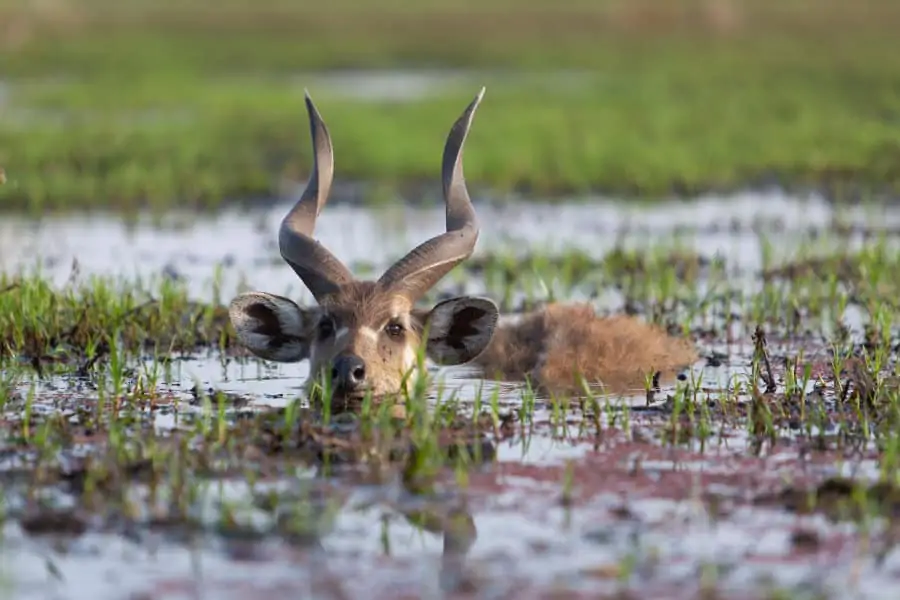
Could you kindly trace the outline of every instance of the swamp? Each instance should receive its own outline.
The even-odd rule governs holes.
[[[900,55],[895,50],[900,4],[888,1],[776,0],[523,0],[381,0],[377,3],[210,0],[0,0],[0,598],[34,600],[329,599],[699,598],[769,599],[896,598],[900,584],[900,324]],[[279,252],[278,227],[310,179],[313,155],[303,94],[314,96],[334,144],[334,184],[314,236],[361,278],[376,278],[414,246],[445,230],[440,153],[453,121],[483,85],[487,89],[466,141],[465,176],[481,230],[474,252],[422,297],[422,306],[464,294],[491,298],[505,318],[560,302],[588,302],[599,316],[629,315],[694,343],[698,359],[667,382],[652,375],[626,393],[611,393],[595,381],[567,395],[486,377],[470,364],[429,367],[412,382],[401,413],[369,397],[352,413],[310,403],[303,388],[311,364],[264,361],[244,348],[228,312],[233,297],[258,289],[313,307],[315,299]]]

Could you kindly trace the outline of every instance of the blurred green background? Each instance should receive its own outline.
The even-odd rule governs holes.
[[[467,146],[467,178],[475,184],[502,193],[514,190],[547,199],[595,191],[652,199],[776,182],[785,186],[824,189],[839,199],[900,189],[900,2],[831,0],[569,0],[394,0],[381,2],[257,0],[0,0],[0,163],[8,180],[0,189],[0,208],[44,213],[50,210],[187,206],[214,207],[226,202],[273,197],[308,174],[309,142],[302,95],[308,87],[328,123],[335,142],[337,180],[368,182],[366,198],[374,202],[402,190],[413,199],[421,185],[436,185],[443,141],[450,124],[482,85],[488,88]]]

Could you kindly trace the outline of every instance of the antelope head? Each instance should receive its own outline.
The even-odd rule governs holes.
[[[304,193],[280,224],[279,241],[281,256],[291,266],[315,298],[317,307],[301,307],[287,298],[263,292],[243,293],[230,302],[229,316],[241,343],[254,354],[266,360],[285,362],[311,361],[307,388],[320,377],[330,377],[334,399],[352,402],[368,394],[376,397],[400,392],[418,365],[418,352],[424,343],[426,356],[440,365],[462,364],[476,358],[491,341],[499,311],[493,300],[477,297],[458,297],[442,301],[429,309],[415,308],[416,302],[453,268],[472,254],[479,232],[475,212],[465,184],[462,160],[464,143],[476,108],[484,95],[484,87],[451,128],[445,145],[442,164],[442,187],[446,210],[446,232],[422,243],[386,270],[377,281],[358,281],[336,257],[312,237],[317,216],[326,204],[333,178],[333,151],[329,132],[311,98],[306,94],[314,157],[313,169]]]

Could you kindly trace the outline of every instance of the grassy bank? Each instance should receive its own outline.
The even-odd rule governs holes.
[[[481,85],[489,87],[467,147],[467,176],[474,184],[501,190],[522,189],[545,195],[599,191],[646,196],[733,188],[765,181],[825,187],[840,196],[852,188],[898,189],[900,174],[900,59],[893,50],[900,9],[883,1],[852,7],[845,3],[695,2],[572,3],[558,9],[539,1],[512,10],[508,2],[406,4],[397,2],[362,11],[340,2],[323,7],[270,0],[252,6],[158,3],[59,2],[55,11],[7,1],[0,4],[7,33],[0,58],[9,77],[0,96],[0,162],[9,180],[0,190],[2,208],[40,211],[85,207],[119,208],[182,205],[214,206],[231,199],[275,195],[283,178],[304,179],[310,162],[302,92],[308,86],[330,126],[335,143],[339,179],[374,180],[391,191],[416,183],[437,181],[441,146],[450,123]],[[348,94],[330,81],[297,73],[349,67],[466,68],[465,79],[423,83],[428,94],[401,102]]]

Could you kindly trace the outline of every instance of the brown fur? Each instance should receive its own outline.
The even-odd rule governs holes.
[[[317,215],[327,200],[333,176],[333,155],[328,131],[307,93],[306,100],[316,161],[306,190],[282,222],[279,238],[280,251],[317,299],[317,307],[301,308],[288,298],[262,292],[246,292],[233,299],[228,312],[240,340],[259,357],[284,363],[310,359],[308,386],[318,381],[335,382],[335,391],[351,401],[364,394],[395,395],[414,380],[410,377],[419,365],[417,358],[427,329],[426,355],[437,363],[447,365],[476,361],[488,377],[531,381],[543,389],[576,392],[584,379],[614,392],[634,388],[658,370],[665,377],[697,357],[688,343],[628,317],[597,318],[589,305],[554,305],[523,317],[520,322],[497,328],[498,306],[486,298],[460,297],[440,301],[426,313],[411,305],[457,264],[471,255],[478,237],[478,227],[462,172],[462,148],[475,110],[485,93],[483,88],[450,130],[444,150],[442,178],[447,214],[447,232],[416,247],[375,282],[353,281],[352,273],[331,254],[311,239]]]
[[[540,310],[524,314],[517,322],[499,324],[489,347],[474,361],[482,368],[486,376],[506,380],[531,380],[532,384],[544,391],[555,392],[574,392],[581,388],[579,373],[590,384],[602,384],[609,393],[644,390],[647,375],[660,370],[660,380],[668,379],[697,359],[697,353],[689,340],[672,337],[660,328],[628,316],[598,317],[591,306],[586,304],[552,304]]]
[[[469,297],[451,298],[438,303],[429,310],[412,309],[408,298],[374,282],[357,281],[348,283],[333,293],[322,297],[319,305],[305,308],[284,297],[262,292],[246,292],[231,301],[229,313],[238,337],[249,350],[262,358],[279,362],[296,362],[309,358],[310,374],[306,383],[308,393],[317,389],[316,383],[338,383],[333,389],[333,400],[352,402],[370,394],[376,397],[394,395],[415,383],[424,334],[428,331],[427,356],[439,364],[460,364],[470,361],[488,346],[498,318],[497,306],[489,300]],[[359,379],[347,385],[347,368],[365,370]],[[336,368],[340,376],[336,381],[331,375]]]
[[[400,296],[386,295],[383,291],[379,290],[376,283],[371,281],[356,281],[346,284],[337,294],[324,298],[320,308],[337,314],[348,323],[361,324],[377,321],[385,321],[392,316],[392,312],[399,310],[410,312],[409,303]]]
[[[380,291],[374,282],[361,281],[348,284],[337,294],[328,298],[316,310],[316,318],[309,319],[311,328],[315,328],[321,319],[326,316],[334,320],[335,331],[346,327],[348,333],[339,340],[334,336],[320,343],[315,343],[311,355],[311,374],[318,374],[322,369],[330,367],[337,356],[342,353],[352,353],[363,359],[367,368],[367,386],[376,395],[396,392],[401,389],[404,377],[415,366],[414,353],[421,343],[421,335],[424,325],[417,316],[411,313],[408,301],[398,295],[387,295]],[[382,330],[391,319],[403,324],[404,330],[402,338],[391,338]],[[362,332],[364,327],[376,334],[377,339]],[[409,376],[407,385],[415,379]],[[310,336],[314,339],[315,332],[311,331]]]
[[[311,361],[308,387],[328,375],[340,356],[355,356],[364,363],[366,374],[364,386],[345,396],[348,402],[367,392],[380,396],[396,394],[415,381],[414,373],[427,324],[428,333],[427,354],[435,362],[452,365],[468,362],[480,367],[487,378],[515,381],[527,381],[544,393],[581,393],[584,384],[602,387],[606,393],[636,392],[645,388],[648,379],[658,372],[665,381],[698,359],[691,341],[672,337],[660,328],[628,316],[598,317],[589,304],[554,304],[495,325],[498,311],[490,300],[467,297],[445,300],[431,309],[411,308],[408,299],[380,288],[375,282],[352,282],[322,301],[320,306],[301,308],[288,299],[255,291],[238,297],[231,305],[232,319],[245,344],[261,357],[282,362],[293,362],[307,358]]]

